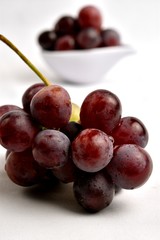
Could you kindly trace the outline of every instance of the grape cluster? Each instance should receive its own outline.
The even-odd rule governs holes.
[[[50,30],[46,30],[42,32],[38,35],[38,42],[43,49],[51,51],[73,50],[74,49],[87,49],[103,47],[117,46],[121,44],[120,36],[117,30],[110,28],[103,28],[102,23],[103,21],[101,12],[96,6],[88,5],[81,8],[78,13],[76,17],[69,15],[63,15],[56,21],[54,25]]]
[[[77,120],[71,121],[73,110],[73,105],[69,93],[61,86],[55,84],[47,86],[37,83],[29,87],[24,93],[22,97],[22,108],[14,105],[6,105],[0,106],[0,143],[6,150],[5,170],[9,178],[16,184],[26,187],[39,184],[53,184],[60,182],[65,184],[70,183],[73,188],[75,199],[81,207],[90,212],[96,212],[105,208],[110,205],[116,193],[122,189],[133,189],[142,186],[149,178],[152,172],[153,161],[145,148],[148,142],[148,132],[144,124],[137,118],[130,116],[122,117],[122,106],[118,97],[113,93],[105,89],[97,89],[88,94],[84,99],[77,115]]]

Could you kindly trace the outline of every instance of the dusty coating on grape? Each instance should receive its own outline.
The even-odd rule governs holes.
[[[75,139],[72,143],[72,157],[73,161],[78,168],[84,171],[89,172],[96,172],[104,168],[110,161],[112,157],[113,153],[113,144],[108,135],[103,132],[100,130],[90,128],[92,129],[86,129],[80,132],[80,133]]]
[[[91,213],[97,212],[105,208],[110,205],[113,199],[115,192],[114,185],[110,177],[106,174],[104,174],[101,170],[100,172],[92,173],[80,172],[77,179],[76,179],[74,183],[73,188],[74,195],[78,203],[85,209],[89,212],[93,212]]]
[[[121,117],[122,108],[121,103],[118,97],[113,93],[107,90],[103,89],[98,89],[88,94],[84,100],[81,106],[80,115],[80,121],[84,129],[85,128],[96,128],[101,130],[108,134],[111,134],[114,128],[119,124]]]
[[[6,163],[5,165],[5,169],[8,176],[15,184],[26,187],[34,185],[38,183],[39,177],[37,170],[36,162],[35,161],[32,154],[32,150],[30,149],[28,149],[22,152],[11,152],[7,157]]]
[[[7,112],[1,116],[0,121],[0,137],[2,146],[10,151],[21,152],[27,149],[32,146],[33,141],[35,137],[40,130],[39,126],[34,122],[31,116],[22,110],[13,110],[8,112]]]
[[[96,29],[99,30],[101,29],[102,23],[102,18],[101,11],[96,7],[92,5],[87,5],[89,6],[86,6],[80,9],[80,10],[78,14],[78,20],[79,24],[81,27],[82,28],[87,28],[91,27]]]
[[[41,131],[36,137],[34,141],[32,149],[33,155],[36,161],[42,166],[48,169],[58,168],[64,166],[68,160],[69,158],[69,153],[70,141],[68,137],[64,134],[57,130],[48,129]]]
[[[126,117],[121,118],[120,122],[113,131],[112,134],[113,139],[114,137],[114,143],[115,145],[130,144],[136,144],[144,148],[147,144],[148,143],[149,135],[146,127],[142,121],[137,118],[130,116]]]
[[[22,101],[23,109],[28,113],[30,113],[30,104],[33,97],[36,93],[44,87],[45,87],[45,84],[43,83],[37,83],[35,84],[34,84],[27,88],[22,97]]]
[[[152,160],[150,156],[146,150],[139,146],[134,144],[124,144],[117,146],[114,150],[114,154],[112,160],[108,165],[106,168],[107,172],[111,175],[113,182],[118,186],[124,189],[132,189],[137,188],[145,184],[145,183],[149,178],[152,172],[153,167]]]
[[[31,110],[32,117],[44,127],[49,128],[55,128],[57,129],[62,127],[66,125],[70,119],[72,108],[70,97],[68,93],[63,87],[56,85],[51,85],[45,87],[35,94],[33,98],[32,99],[30,108]]]

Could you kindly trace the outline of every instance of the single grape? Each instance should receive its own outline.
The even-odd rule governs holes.
[[[108,47],[115,46],[119,46],[121,43],[120,36],[118,32],[114,29],[106,29],[101,31],[102,42],[101,46]]]
[[[102,16],[100,10],[96,7],[92,5],[87,5],[89,6],[86,6],[80,9],[79,13],[78,14],[78,21],[81,28],[85,28],[92,27],[98,30],[100,30],[102,25]]]
[[[118,97],[113,93],[107,90],[102,89],[98,89],[88,94],[84,100],[81,107],[80,116],[80,121],[83,128],[96,128],[101,130],[110,135],[114,128],[118,125],[121,118],[121,114],[122,110],[121,103]]]
[[[75,165],[80,169],[87,172],[95,172],[100,170],[104,168],[110,161],[112,157],[113,151],[113,144],[108,135],[101,131],[101,130],[90,128],[91,129],[86,129],[80,132],[79,134],[72,143],[71,147],[72,149],[72,158]]]
[[[52,169],[52,171],[55,177],[59,180],[64,183],[70,183],[74,181],[75,179],[77,169],[71,158],[72,157],[69,157],[66,163],[62,166],[61,167]]]
[[[51,129],[47,129],[40,132],[37,135],[34,140],[33,147],[33,155],[38,164],[43,167],[46,168],[50,169],[62,167],[68,160],[69,156],[70,141],[68,137],[60,131]]]
[[[133,189],[142,186],[149,178],[152,172],[153,165],[152,160],[150,156],[144,148],[134,144],[124,144],[115,147],[113,157],[109,164],[107,165],[106,170],[111,176],[114,183],[121,188],[128,189]]]
[[[1,105],[0,108],[0,117],[4,114],[10,111],[15,110],[22,110],[23,112],[23,109],[18,106],[10,104],[5,104],[7,105]]]
[[[56,42],[57,37],[56,33],[53,31],[48,30],[41,32],[38,37],[38,41],[39,45],[43,48],[41,49],[48,50],[52,50],[50,51],[54,50],[55,40]]]
[[[60,129],[60,131],[64,133],[66,135],[67,135],[71,142],[72,141],[78,136],[78,134],[82,131],[82,127],[81,124],[73,121],[72,121],[67,124],[67,125]]]
[[[26,112],[30,113],[30,103],[34,95],[46,85],[43,83],[37,83],[32,85],[28,88],[27,88],[22,97],[22,103],[23,107]]]
[[[37,170],[37,164],[34,159],[32,153],[31,149],[28,149],[22,152],[11,152],[8,156],[5,165],[5,169],[9,178],[16,184],[24,187],[31,186],[35,184],[37,184],[39,178],[36,168]]]
[[[99,33],[96,29],[89,27],[91,28],[86,28],[81,30],[77,35],[76,39],[79,46],[83,49],[88,49],[95,48],[99,46],[101,42],[101,37]]]
[[[55,31],[58,36],[71,35],[77,34],[76,33],[79,29],[79,28],[78,24],[77,19],[73,18],[75,17],[69,16],[63,16],[61,17],[60,17],[54,25],[54,27]]]
[[[19,152],[23,151],[32,146],[33,141],[35,137],[40,130],[38,125],[34,122],[30,115],[20,110],[14,110],[4,114],[0,119],[0,133],[1,145],[5,148],[11,151]]]
[[[55,44],[55,50],[59,51],[63,51],[72,50],[76,48],[75,41],[74,37],[70,35],[66,35],[62,36],[58,38],[57,39],[56,43]]]
[[[92,173],[88,173],[80,172],[73,185],[73,190],[75,198],[80,205],[81,206],[86,210],[90,212],[97,212],[105,208],[110,205],[113,199],[115,192],[114,185],[110,177],[106,175],[105,176],[101,170],[100,172]]]
[[[120,122],[118,126],[114,129],[112,133],[112,137],[114,138],[114,143],[115,145],[130,144],[136,144],[142,147],[144,147],[147,145],[148,141],[148,132],[144,124],[139,119],[134,117],[129,116],[127,117],[123,117]]]
[[[56,85],[51,85],[45,87],[36,93],[33,97],[31,101],[30,110],[31,108],[31,113],[33,117],[37,121],[44,127],[49,128],[60,128],[66,125],[70,119],[72,107],[70,97],[68,93],[63,87]]]

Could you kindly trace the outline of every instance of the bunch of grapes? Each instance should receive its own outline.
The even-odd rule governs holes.
[[[117,189],[133,189],[139,187],[145,183],[151,175],[152,169],[152,162],[151,158],[145,149],[148,141],[148,133],[146,128],[140,120],[134,117],[122,117],[122,109],[120,99],[113,93],[104,89],[98,89],[88,94],[81,105],[78,121],[70,121],[72,112],[72,103],[68,92],[62,87],[58,85],[46,85],[38,83],[29,87],[22,96],[22,102],[23,108],[13,105],[4,105],[0,107],[0,142],[3,147],[7,149],[5,168],[9,178],[15,183],[21,186],[30,186],[44,182],[51,184],[58,180],[63,183],[73,183],[73,190],[75,198],[82,207],[91,212],[96,212],[108,206],[112,201]]]
[[[56,21],[54,25],[50,30],[46,30],[40,33],[38,37],[38,42],[42,48],[42,49],[52,51],[57,51],[79,49],[89,49],[102,47],[119,46],[121,43],[120,36],[117,30],[110,28],[103,28],[102,23],[103,21],[101,12],[96,6],[88,5],[81,8],[78,13],[76,17],[69,15],[63,15]]]
[[[96,212],[105,208],[110,205],[117,191],[124,189],[134,189],[139,187],[146,183],[152,172],[153,165],[151,157],[145,149],[148,142],[148,132],[142,121],[135,117],[130,116],[122,117],[122,105],[120,99],[113,93],[105,89],[97,89],[88,94],[82,103],[81,108],[71,102],[71,98],[66,89],[59,85],[51,84],[21,52],[6,38],[0,34],[0,39],[19,55],[24,61],[44,82],[31,85],[22,95],[22,107],[14,105],[4,105],[0,106],[0,145],[6,149],[5,171],[10,179],[19,186],[28,187],[41,184],[50,185],[60,182],[66,184],[71,183],[76,202],[86,210],[90,212]]]

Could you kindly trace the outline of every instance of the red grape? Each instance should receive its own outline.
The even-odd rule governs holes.
[[[87,5],[89,6],[86,6],[80,9],[80,10],[78,14],[78,21],[81,28],[85,28],[92,27],[99,30],[101,29],[102,21],[102,16],[100,10],[96,7],[91,5]]]
[[[110,161],[112,157],[113,151],[113,144],[108,135],[101,131],[102,130],[95,129],[89,128],[91,129],[86,129],[80,132],[80,133],[75,139],[72,143],[72,155],[73,161],[78,168],[84,171],[89,172],[95,172],[100,170],[106,166]]]
[[[50,31],[46,30],[39,34],[38,38],[38,42],[43,49],[46,50],[54,50],[55,40],[56,42],[57,37],[56,33],[54,31]]]
[[[81,172],[76,179],[73,186],[73,190],[75,198],[80,205],[86,210],[90,212],[97,212],[105,208],[109,205],[110,205],[113,199],[115,192],[114,185],[112,181],[109,176],[105,175],[104,175],[102,171],[94,173],[87,173]]]
[[[124,145],[117,146],[114,150],[113,158],[107,166],[106,168],[107,172],[111,175],[113,182],[118,186],[125,189],[133,189],[141,186],[147,181],[150,176],[152,172],[153,165],[152,164],[152,160],[150,156],[147,152],[147,151],[140,147],[140,146],[132,144],[122,144]]]
[[[12,151],[19,152],[23,151],[32,146],[33,141],[36,135],[40,130],[38,125],[34,122],[30,115],[22,111],[17,110],[13,110],[4,114],[0,119],[0,133],[1,145],[5,148]]]
[[[8,155],[5,166],[5,169],[9,178],[16,184],[20,185],[21,186],[31,186],[35,184],[37,184],[39,176],[38,176],[36,164],[37,164],[34,159],[32,153],[31,149],[28,149],[22,152],[12,152]]]
[[[80,112],[80,121],[83,128],[96,128],[101,130],[110,135],[114,128],[118,125],[121,118],[121,113],[122,109],[121,107],[121,103],[118,97],[110,91],[102,89],[98,89],[87,95],[82,104]]]
[[[0,106],[0,117],[4,114],[10,111],[15,110],[21,110],[23,109],[18,106],[10,104],[8,104]]]
[[[102,39],[102,43],[101,45],[105,47],[118,46],[120,45],[120,36],[118,32],[116,30],[112,29],[104,29],[106,30],[102,30],[101,35]]]
[[[76,19],[71,16],[62,16],[62,17],[58,19],[54,26],[55,31],[58,36],[70,35],[74,35],[78,30],[79,29],[77,21],[77,19]]]
[[[57,40],[55,44],[55,50],[62,51],[71,50],[75,49],[75,41],[74,37],[73,37],[70,35],[64,35],[66,36],[62,36],[58,38],[57,39]]]
[[[96,29],[92,28],[86,28],[82,30],[77,34],[77,35],[76,39],[78,44],[82,49],[86,49],[95,48],[99,46],[101,42],[101,38],[99,33],[98,33]]]
[[[56,85],[51,85],[45,87],[35,94],[33,98],[32,97],[31,105],[30,107],[32,116],[44,127],[49,128],[60,128],[66,125],[69,121],[72,109],[70,97],[68,93],[63,87]]]
[[[136,144],[142,147],[144,147],[147,145],[148,141],[148,132],[144,124],[138,118],[132,117],[123,117],[120,122],[118,126],[114,129],[112,133],[112,137],[114,138],[114,143],[115,145],[130,144]]]
[[[39,133],[35,138],[33,145],[33,155],[35,159],[39,164],[40,165],[46,168],[50,169],[62,167],[68,160],[69,156],[70,141],[69,139],[66,135],[61,132],[57,130],[48,129],[40,132]]]
[[[32,85],[28,88],[27,88],[22,97],[22,103],[23,107],[26,112],[30,113],[30,103],[34,95],[46,85],[43,83],[37,83]]]

